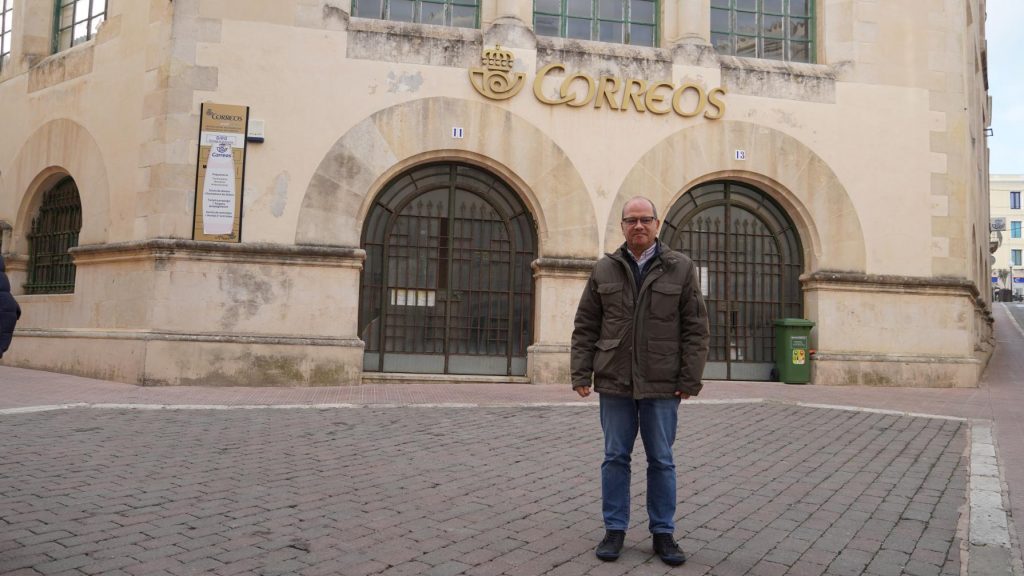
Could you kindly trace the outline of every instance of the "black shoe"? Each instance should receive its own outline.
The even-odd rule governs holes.
[[[685,563],[686,557],[684,553],[679,547],[672,534],[662,533],[664,534],[653,534],[653,549],[655,554],[665,563],[672,566],[677,566]]]
[[[616,530],[607,530],[604,538],[598,546],[596,550],[596,556],[603,561],[615,561],[619,556],[624,543],[625,532]]]

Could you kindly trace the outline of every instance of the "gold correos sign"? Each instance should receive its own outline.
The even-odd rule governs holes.
[[[639,79],[602,76],[597,79],[583,72],[574,72],[565,75],[560,86],[557,99],[544,95],[543,84],[550,73],[566,71],[566,65],[552,62],[539,70],[533,83],[533,92],[538,101],[550,105],[565,105],[571,107],[591,106],[601,108],[607,104],[610,109],[623,111],[631,108],[638,112],[649,112],[660,115],[672,112],[684,118],[700,116],[713,120],[721,118],[725,114],[724,87],[717,87],[707,90],[702,84],[687,82],[677,85],[668,81],[649,82]],[[482,68],[470,68],[469,73],[471,83],[480,95],[493,100],[505,100],[517,95],[525,83],[524,73],[511,73],[514,54],[497,46],[484,51]]]

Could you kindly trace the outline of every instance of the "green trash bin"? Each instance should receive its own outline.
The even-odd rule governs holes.
[[[810,380],[810,364],[809,333],[815,322],[799,318],[783,318],[775,320],[775,359],[776,367],[780,381],[789,384],[807,384]]]

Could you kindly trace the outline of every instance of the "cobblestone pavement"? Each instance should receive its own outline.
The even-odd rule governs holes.
[[[677,536],[691,560],[673,569],[652,556],[644,508],[644,473],[634,469],[634,510],[623,556],[615,563],[598,562],[592,550],[602,534],[599,481],[600,433],[595,405],[518,407],[393,407],[208,410],[71,409],[4,415],[0,420],[0,574],[237,574],[614,575],[618,574],[809,575],[959,575],[967,476],[968,425],[965,421],[769,403],[683,404],[676,462],[680,481]],[[641,468],[644,459],[639,441],[633,461]]]

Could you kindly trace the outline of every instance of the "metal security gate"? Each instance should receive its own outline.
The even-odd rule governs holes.
[[[799,277],[803,267],[800,241],[791,221],[780,207],[766,195],[752,187],[730,182],[717,182],[698,187],[682,197],[667,215],[660,236],[667,245],[686,254],[695,262],[701,275],[701,284],[708,310],[711,338],[708,361],[704,375],[705,379],[769,380],[774,360],[774,320],[785,317],[802,317],[802,299]]]
[[[364,371],[498,375],[525,375],[526,351],[532,337],[533,296],[531,262],[537,257],[533,219],[512,190],[495,176],[471,166],[448,163],[418,167],[396,178],[380,193],[367,218],[362,241],[368,257],[361,281],[359,332],[365,343]]]
[[[44,193],[38,214],[33,220],[28,236],[29,254],[27,281],[24,287],[26,294],[73,293],[75,284],[75,267],[69,249],[77,246],[82,222],[82,208],[76,184],[72,178],[66,176],[52,188]]]

